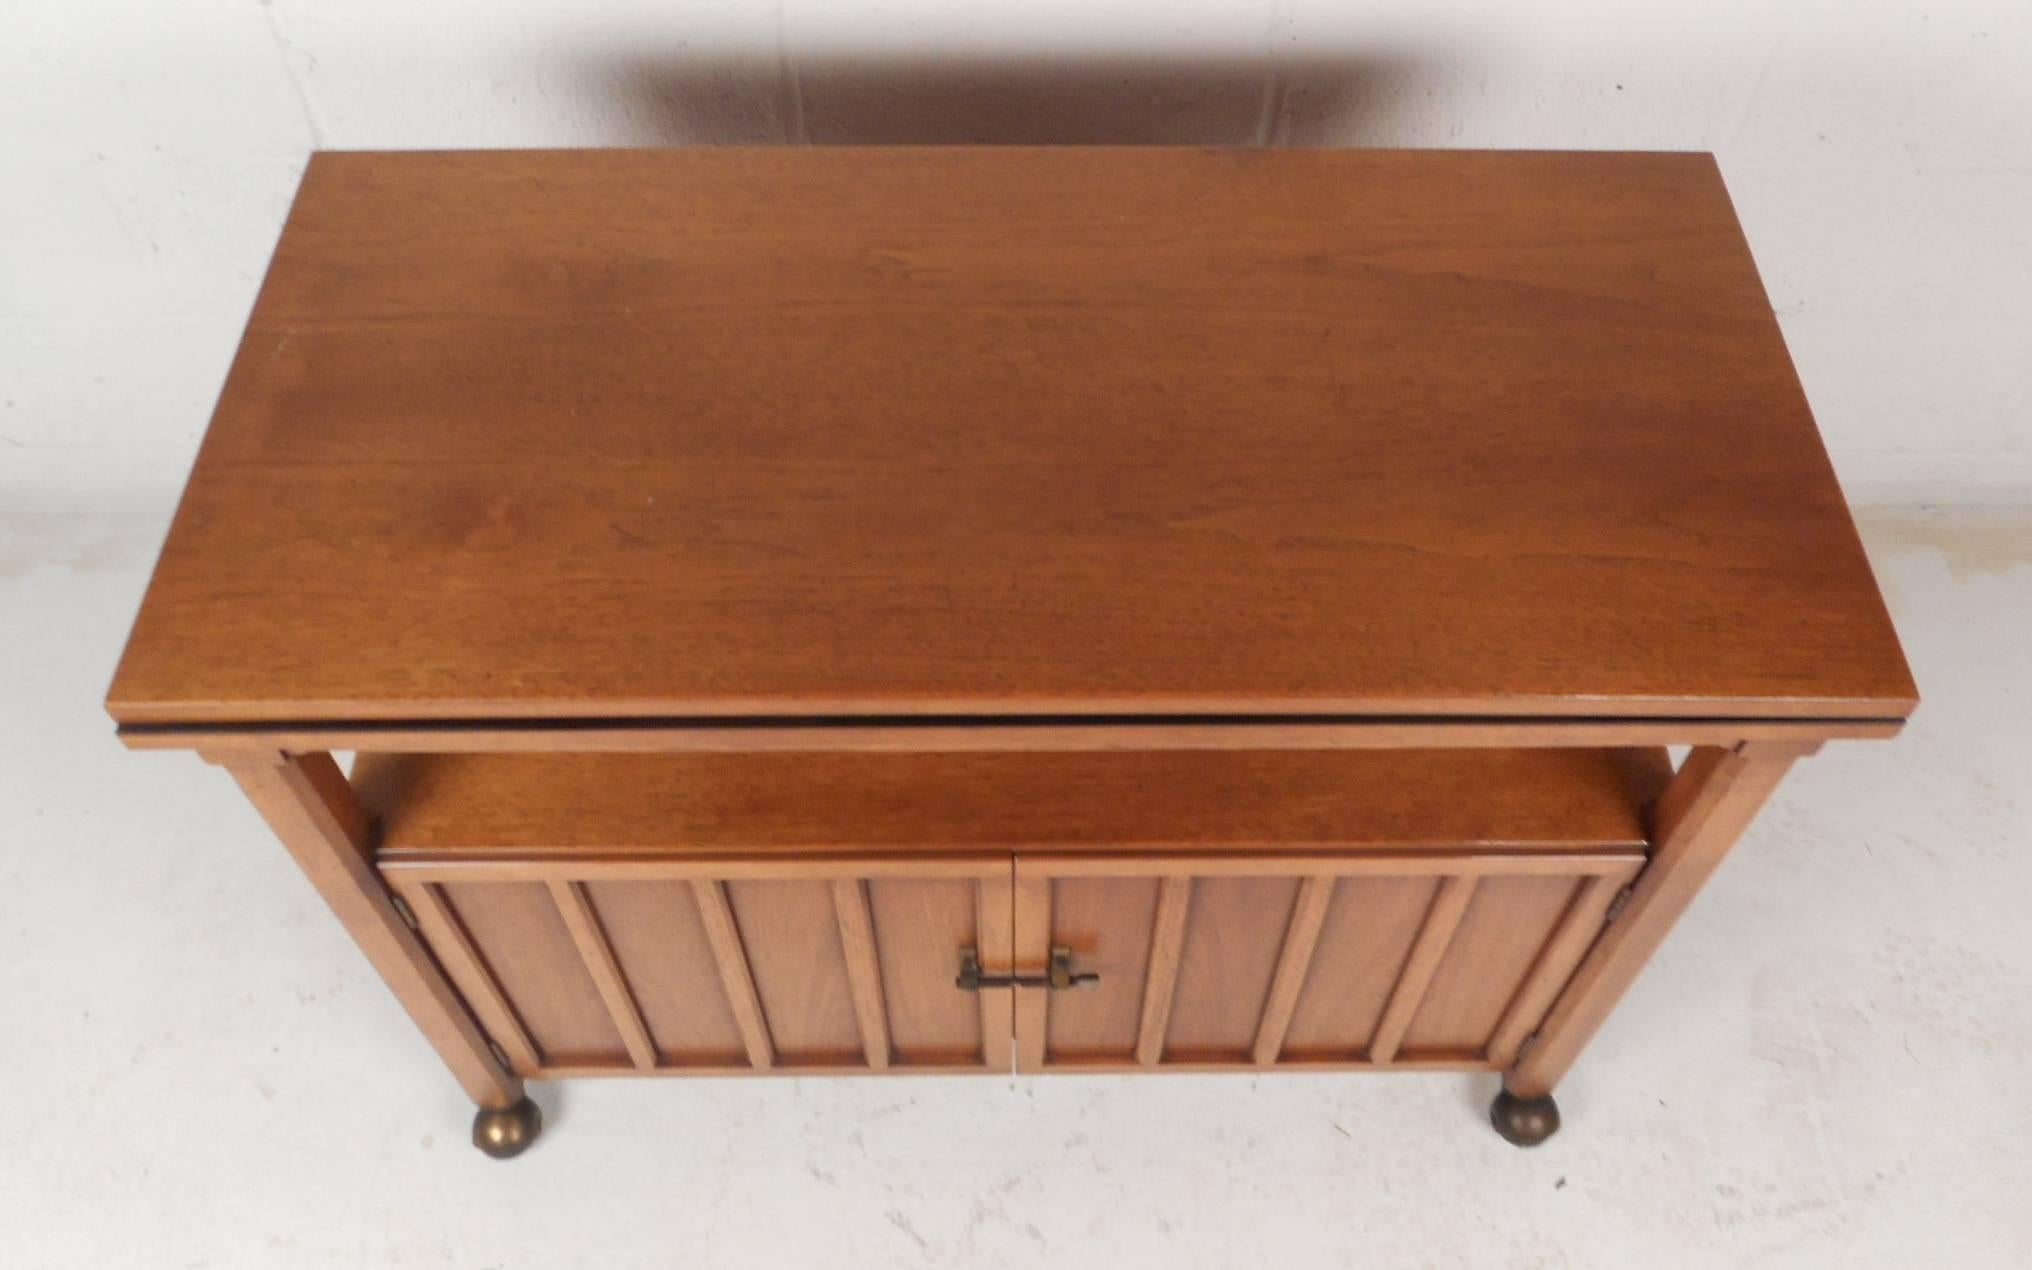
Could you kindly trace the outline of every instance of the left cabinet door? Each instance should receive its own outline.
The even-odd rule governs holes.
[[[956,981],[969,951],[985,976],[1008,974],[1012,964],[1010,856],[703,859],[681,857],[569,855],[490,859],[467,854],[455,860],[383,860],[382,872],[453,981],[517,1072],[530,1076],[1011,1070],[1013,993],[1005,988],[964,988]]]

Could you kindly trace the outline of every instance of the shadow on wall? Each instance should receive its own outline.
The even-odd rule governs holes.
[[[844,56],[800,59],[794,71],[762,56],[644,58],[638,54],[591,61],[586,90],[608,97],[643,144],[1060,144],[1361,145],[1404,141],[1404,103],[1416,103],[1440,70],[1435,62],[1399,53],[1370,52],[1337,58],[1201,60],[1095,56],[961,57]]]

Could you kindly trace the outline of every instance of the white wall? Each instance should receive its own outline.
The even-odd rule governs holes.
[[[2032,5],[2025,0],[1322,0],[776,0],[174,0],[0,0],[0,488],[176,484],[187,466],[308,149],[753,142],[1084,141],[1337,145],[1698,148],[1718,151],[1843,478],[1856,499],[2032,500]]]

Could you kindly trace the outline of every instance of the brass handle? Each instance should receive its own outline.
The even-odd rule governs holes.
[[[1040,988],[1048,990],[1064,990],[1092,986],[1101,978],[1097,972],[1075,972],[1072,967],[1072,951],[1060,945],[1051,949],[1048,973],[1041,975],[983,975],[976,947],[968,947],[961,950],[959,972],[955,981],[957,987],[967,992],[989,988]]]

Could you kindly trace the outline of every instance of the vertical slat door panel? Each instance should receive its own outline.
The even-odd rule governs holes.
[[[1429,877],[1398,878],[1361,876],[1336,878],[1334,892],[1280,1055],[1290,1061],[1346,1061],[1365,1053],[1436,892],[1437,880]]]
[[[511,1069],[519,1076],[533,1076],[543,1065],[542,1057],[527,1029],[462,922],[451,909],[440,887],[427,884],[410,884],[400,889],[426,946],[434,952],[455,989],[469,1005],[487,1036],[506,1053]]]
[[[739,880],[727,883],[726,890],[779,1060],[786,1064],[851,1064],[863,1060],[863,1050],[829,882]]]
[[[1163,1053],[1180,1061],[1240,1060],[1251,1054],[1298,889],[1297,877],[1203,877],[1195,880]]]
[[[888,1003],[884,991],[867,884],[860,879],[838,879],[831,882],[835,912],[864,1055],[870,1069],[886,1070],[893,1054],[888,1019]]]
[[[580,883],[554,879],[548,883],[552,898],[580,953],[581,962],[590,975],[631,1061],[639,1069],[648,1070],[658,1066],[658,1055],[632,991],[615,958],[605,930]]]
[[[455,869],[408,866],[391,871],[389,883],[407,898],[423,938],[515,1070],[526,1075],[829,1070],[1010,1070],[1014,1024],[1010,989],[966,990],[955,983],[964,949],[973,948],[989,976],[1013,970],[1011,867],[1006,858],[914,877],[889,865],[856,876],[851,863],[816,866],[811,877],[785,876],[776,867],[729,864],[723,877],[684,866],[665,876],[575,877],[569,861],[489,864],[484,879],[467,880]]]
[[[1291,918],[1287,925],[1262,1018],[1259,1022],[1251,1056],[1260,1066],[1274,1063],[1282,1052],[1284,1040],[1299,995],[1310,972],[1311,963],[1334,890],[1334,879],[1328,876],[1308,876],[1300,883]]]
[[[977,883],[963,881],[886,879],[870,882],[868,892],[888,1030],[898,1063],[910,1065],[958,1065],[982,1061],[983,1019],[979,1001],[956,987],[959,948],[979,947]]]
[[[628,1061],[625,1048],[573,938],[544,882],[446,885],[440,891],[452,913],[470,937],[484,965],[525,1026],[545,1067],[593,1065]],[[459,988],[471,1001],[474,989],[462,983]]]
[[[1641,855],[1469,857],[1124,857],[1117,875],[1106,857],[1029,857],[970,873],[915,876],[893,867],[825,868],[806,878],[771,869],[576,879],[563,867],[539,863],[473,882],[420,870],[395,878],[447,973],[516,1069],[526,1074],[690,1070],[1009,1070],[1120,1069],[1172,1066],[1391,1065],[1499,1066],[1511,1062],[1603,927],[1615,895],[1642,863]],[[1101,976],[1095,987],[965,990],[955,983],[963,949],[975,948],[985,976],[1045,974],[1052,947],[1068,948],[1076,971]]]
[[[1143,1006],[1161,880],[1149,877],[1044,879],[1041,885],[1024,888],[1019,866],[1017,924],[1020,942],[1024,926],[1049,919],[1042,947],[1067,946],[1078,968],[1101,975],[1096,986],[1046,995],[1026,989],[1024,998],[1045,1003],[1043,1011],[1027,1012],[1018,1002],[1018,1051],[1023,1051],[1024,1020],[1042,1021],[1049,1052],[1045,1061],[1127,1059],[1134,1054]],[[1025,897],[1047,901],[1047,914],[1038,914],[1021,902]]]
[[[713,962],[713,966],[744,1042],[751,1070],[769,1070],[776,1065],[776,1052],[756,987],[748,955],[722,880],[703,877],[692,879],[691,887]]]
[[[1484,878],[1477,886],[1401,1042],[1399,1052],[1404,1058],[1477,1056],[1493,1034],[1507,1006],[1578,889],[1580,880],[1567,877]]]
[[[588,883],[586,890],[644,1018],[662,1062],[673,1067],[693,1066],[714,1068],[743,1065],[747,1060],[742,1035],[717,974],[692,889],[681,882]]]
[[[1587,856],[1509,854],[1500,858],[1392,857],[1369,853],[1320,858],[1123,856],[1115,876],[1108,856],[1023,856],[1017,861],[1017,927],[1042,945],[1069,948],[1076,971],[1099,973],[1098,986],[1070,989],[1022,988],[1018,996],[1049,1001],[1034,1014],[1017,1005],[1019,1067],[1025,1070],[1130,1070],[1141,1067],[1275,1067],[1279,1065],[1431,1065],[1492,1068],[1509,1061],[1603,925],[1613,893],[1642,863],[1635,851]]]
[[[1405,962],[1367,1050],[1367,1058],[1378,1063],[1396,1059],[1403,1038],[1422,1003],[1427,989],[1447,954],[1478,879],[1471,876],[1452,875],[1442,878]]]

